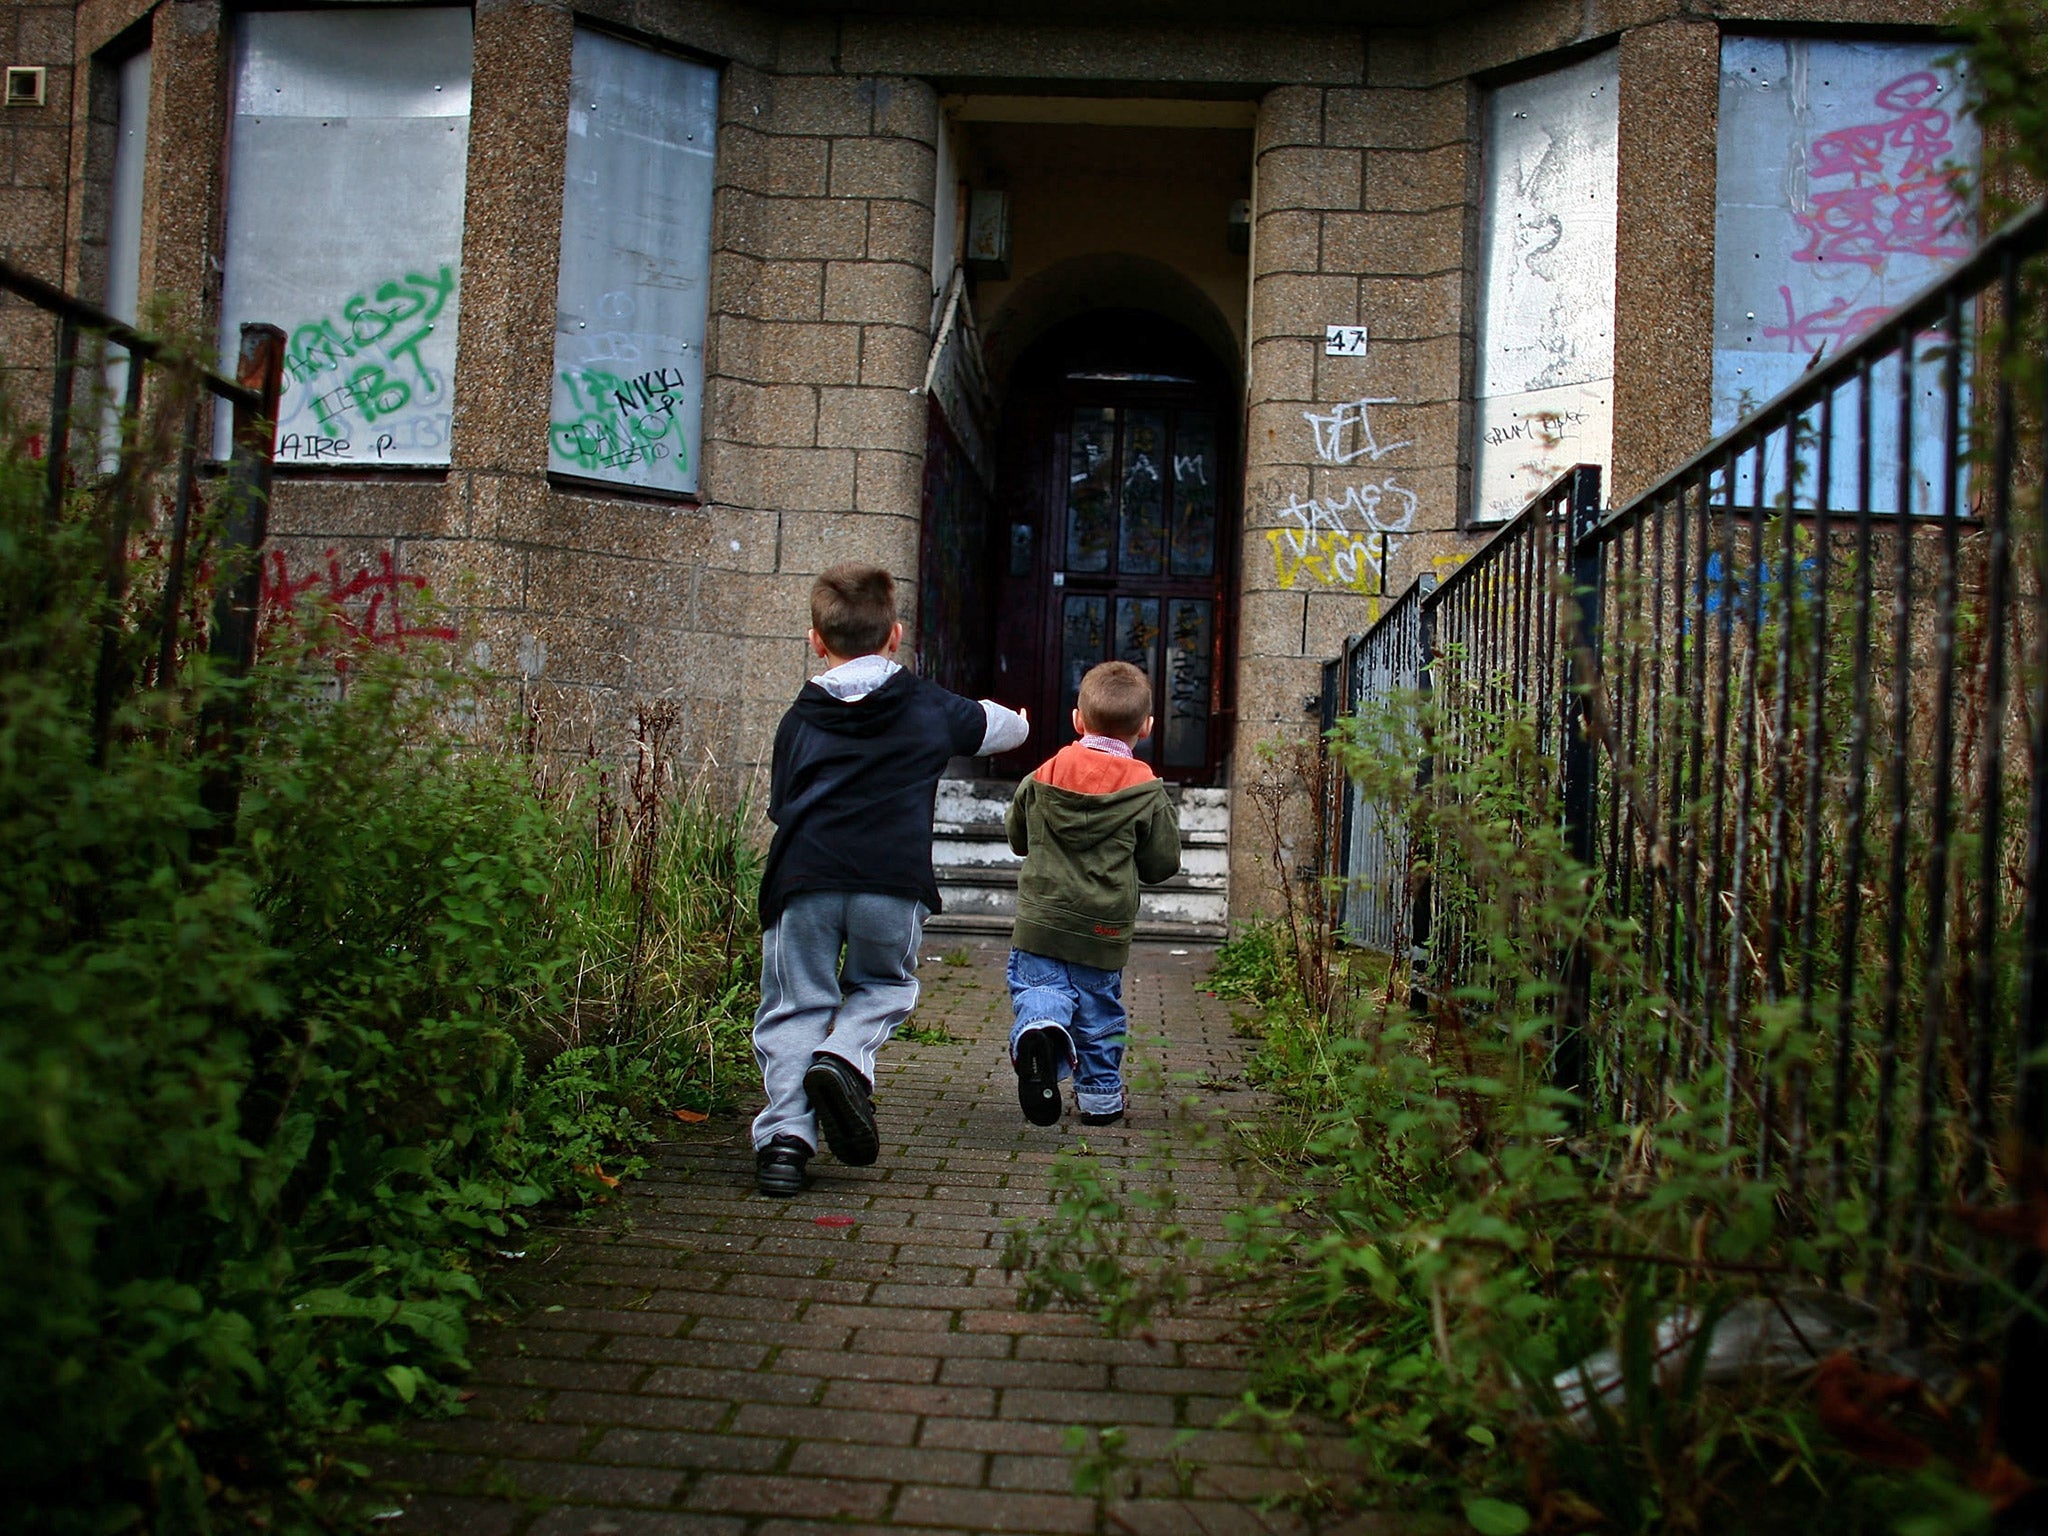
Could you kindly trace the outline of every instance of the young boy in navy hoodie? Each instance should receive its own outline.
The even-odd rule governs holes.
[[[774,744],[768,813],[776,828],[765,865],[760,900],[763,941],[762,1000],[755,1019],[754,1046],[768,1100],[752,1127],[759,1191],[786,1197],[801,1191],[820,1134],[842,1164],[871,1165],[880,1151],[872,1098],[876,1053],[917,1003],[915,969],[924,919],[941,908],[931,860],[935,790],[949,758],[1011,751],[1028,737],[1028,719],[990,701],[971,701],[914,675],[893,661],[902,639],[893,579],[880,567],[849,562],[827,569],[812,585],[809,643],[828,669],[806,683],[779,726]]]
[[[1011,1053],[1022,1113],[1035,1125],[1054,1125],[1062,1114],[1058,1077],[1071,1070],[1079,1119],[1086,1125],[1108,1125],[1122,1119],[1127,1099],[1121,1071],[1128,1023],[1120,986],[1139,904],[1138,884],[1164,882],[1179,870],[1178,818],[1162,783],[1132,749],[1151,732],[1151,683],[1142,669],[1114,660],[1092,668],[1081,681],[1073,723],[1079,738],[1021,781],[1005,819],[1010,846],[1023,858],[1008,974],[1014,1013]]]

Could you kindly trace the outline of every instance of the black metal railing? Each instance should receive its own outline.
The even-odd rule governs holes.
[[[1448,664],[1470,683],[1458,710],[1441,714],[1436,751],[1459,758],[1480,750],[1486,722],[1511,709],[1526,709],[1542,723],[1553,760],[1562,762],[1570,654],[1558,643],[1573,529],[1589,527],[1599,508],[1600,474],[1596,466],[1576,466],[1540,493],[1443,581],[1427,572],[1408,588],[1364,635],[1350,638],[1340,656],[1325,663],[1325,729],[1409,693],[1425,693],[1447,682]],[[1332,850],[1342,928],[1349,940],[1398,956],[1428,939],[1443,958],[1463,952],[1464,934],[1457,922],[1432,926],[1432,906],[1415,887],[1416,856],[1407,819],[1378,804],[1362,785],[1352,781],[1341,789],[1323,845]],[[1541,787],[1547,797],[1563,793],[1562,780]],[[1419,962],[1437,975],[1446,967]]]
[[[1581,469],[1550,490],[1432,593],[1412,592],[1332,667],[1345,717],[1404,686],[1437,694],[1430,772],[1487,750],[1489,723],[1518,710],[1539,741],[1526,800],[1545,809],[1584,875],[1588,932],[1610,940],[1601,967],[1570,945],[1554,957],[1563,1000],[1550,1070],[1598,1126],[1662,1124],[1682,1099],[1757,1174],[1779,1180],[1793,1222],[1852,1203],[1867,1212],[1867,1236],[1832,1272],[1896,1291],[1916,1337],[1941,1315],[1984,1308],[1996,1287],[1957,1284],[1958,1255],[1984,1254],[1965,1215],[2039,1180],[2048,1139],[2048,908],[2042,882],[2048,810],[2048,400],[2048,207],[2037,207],[1989,239],[1978,252],[1628,505],[1596,517],[1597,478]],[[1486,976],[1457,927],[1462,872],[1439,850],[1410,926],[1428,935],[1414,957],[1419,990],[1475,997]],[[1372,880],[1402,845],[1386,815],[1351,804],[1330,872]],[[1413,598],[1428,665],[1383,687],[1353,656],[1406,643],[1386,628]],[[2022,1308],[2006,1390],[2048,1365],[2048,1339]],[[1403,899],[1375,887],[1350,935],[1398,954],[1400,932],[1377,915]],[[2036,1260],[2013,1284],[2040,1289]],[[2047,1427],[2028,1460],[2041,1471]]]
[[[267,534],[275,427],[286,336],[275,325],[242,325],[236,380],[226,379],[160,339],[145,334],[26,271],[0,260],[0,290],[51,316],[55,326],[49,410],[41,440],[46,470],[46,519],[54,526],[65,514],[67,497],[91,491],[94,514],[103,520],[100,644],[91,697],[94,758],[105,760],[119,700],[140,682],[128,631],[138,618],[128,585],[136,538],[143,531],[162,535],[161,587],[142,622],[152,631],[154,658],[145,681],[167,688],[177,675],[181,626],[195,560],[193,526],[202,498],[200,443],[209,395],[232,410],[231,454],[210,486],[218,518],[206,552],[213,567],[214,602],[206,630],[207,650],[228,678],[245,673],[254,657],[261,577],[259,553]],[[200,738],[216,747],[228,745],[243,729],[235,690],[212,694],[200,715]],[[216,817],[215,847],[232,826],[238,788],[230,752],[218,751],[222,769],[206,783],[205,802]],[[152,403],[158,416],[171,421],[176,441],[168,455],[161,453],[145,420]],[[102,401],[80,381],[106,378],[110,361],[118,365],[118,400]]]

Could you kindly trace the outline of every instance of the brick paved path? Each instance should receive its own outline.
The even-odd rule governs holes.
[[[1029,1127],[1018,1112],[1004,1048],[1009,1019],[999,942],[928,936],[917,1025],[946,1027],[955,1043],[894,1042],[883,1052],[877,1101],[884,1149],[876,1167],[850,1170],[821,1155],[807,1193],[782,1202],[755,1195],[744,1120],[709,1122],[662,1149],[616,1215],[519,1279],[528,1309],[513,1325],[480,1338],[468,1416],[418,1428],[411,1446],[379,1457],[395,1531],[517,1536],[815,1536],[877,1530],[1233,1536],[1301,1528],[1255,1503],[1260,1490],[1290,1484],[1249,1434],[1206,1430],[1243,1387],[1227,1307],[1160,1322],[1148,1341],[1105,1341],[1086,1317],[1022,1313],[999,1262],[1008,1226],[1045,1210],[1047,1165],[1082,1133],[1072,1116],[1055,1128]],[[1169,1094],[1138,1095],[1126,1127],[1086,1130],[1094,1155],[1119,1166],[1141,1156],[1167,1119],[1165,1099],[1193,1091],[1232,1114],[1250,1112],[1228,1007],[1200,992],[1209,953],[1141,945],[1127,976],[1137,1072],[1177,1080]],[[1132,1458],[1149,1464],[1143,1498],[1106,1505],[1074,1494],[1064,1432],[1074,1424],[1124,1426]],[[1185,1157],[1174,1183],[1188,1217],[1209,1223],[1242,1198],[1218,1150]],[[1202,1466],[1191,1488],[1177,1488],[1166,1462],[1185,1429],[1203,1431],[1180,1452]],[[965,948],[968,965],[933,963],[937,953]]]

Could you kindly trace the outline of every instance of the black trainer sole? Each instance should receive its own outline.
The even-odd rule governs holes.
[[[1056,1124],[1061,1117],[1062,1106],[1058,1085],[1058,1063],[1054,1052],[1053,1031],[1046,1029],[1033,1029],[1020,1036],[1015,1063],[1019,1104],[1025,1118],[1034,1125],[1045,1126]]]
[[[779,1164],[757,1169],[757,1189],[760,1195],[777,1198],[794,1197],[802,1192],[807,1182],[806,1176],[803,1170]]]
[[[802,1082],[826,1142],[837,1160],[847,1166],[873,1165],[879,1154],[879,1132],[873,1115],[856,1084],[848,1080],[854,1069],[819,1060],[808,1069]]]

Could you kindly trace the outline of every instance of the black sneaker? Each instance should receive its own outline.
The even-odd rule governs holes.
[[[1018,1040],[1014,1059],[1019,1105],[1028,1122],[1042,1126],[1055,1125],[1061,1117],[1062,1105],[1058,1084],[1059,1040],[1057,1031],[1047,1028],[1025,1030]]]
[[[1128,1090],[1124,1089],[1119,1107],[1113,1111],[1080,1113],[1079,1120],[1085,1126],[1105,1126],[1117,1124],[1123,1120],[1128,1103]]]
[[[826,1142],[839,1162],[851,1166],[865,1166],[875,1163],[879,1150],[879,1135],[872,1107],[871,1089],[861,1074],[843,1059],[820,1051],[802,1081]]]
[[[756,1150],[757,1188],[761,1194],[776,1197],[789,1197],[800,1193],[807,1183],[806,1166],[812,1154],[812,1148],[798,1137],[784,1133]]]

